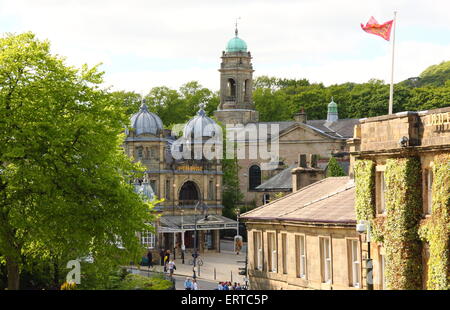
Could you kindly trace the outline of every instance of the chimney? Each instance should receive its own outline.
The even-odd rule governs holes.
[[[299,154],[298,159],[298,167],[291,170],[292,176],[292,187],[293,193],[301,188],[318,181],[322,180],[325,176],[325,170],[318,168],[317,162],[318,164],[319,154]]]
[[[307,116],[306,112],[305,112],[303,107],[302,107],[299,112],[294,115],[294,119],[296,122],[305,123],[307,122]]]

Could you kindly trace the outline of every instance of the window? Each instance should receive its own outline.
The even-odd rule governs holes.
[[[150,185],[152,188],[155,195],[158,196],[158,194],[157,181],[155,180],[150,180]]]
[[[155,240],[156,242],[155,236],[154,234],[148,231],[145,231],[141,233],[141,244],[148,249],[153,249],[155,246]]]
[[[281,235],[282,239],[282,266],[283,274],[287,274],[287,235],[285,234],[283,234]]]
[[[253,239],[254,245],[254,259],[255,269],[257,270],[261,270],[263,269],[262,258],[263,253],[261,236],[261,232],[254,232],[253,235],[254,241]]]
[[[259,166],[255,165],[254,165],[249,168],[249,188],[250,190],[254,190],[255,188],[261,184],[261,170]]]
[[[213,180],[211,180],[209,181],[208,190],[208,199],[210,200],[214,200],[215,198],[215,193],[214,184]]]
[[[230,78],[228,80],[228,95],[232,97],[235,97],[236,95],[236,84],[234,80]]]
[[[136,148],[137,158],[138,160],[142,160],[143,156],[143,147],[138,147]]]
[[[157,152],[157,148],[155,147],[151,147],[150,150],[150,158],[153,159],[157,159],[158,157]]]
[[[303,235],[298,235],[295,237],[296,241],[296,246],[295,244],[296,250],[296,263],[297,277],[304,278],[306,278],[306,255],[305,240],[305,236]]]
[[[263,204],[266,204],[270,202],[270,195],[268,194],[264,194],[263,197]]]
[[[377,191],[378,197],[377,201],[378,213],[380,214],[384,214],[386,210],[385,209],[385,190],[386,190],[384,173],[383,171],[379,171],[376,175],[377,175],[377,184],[378,182]]]
[[[165,183],[165,199],[170,199],[170,191],[171,183],[170,179],[167,179]]]
[[[272,272],[277,272],[277,258],[276,241],[275,237],[276,237],[275,233],[269,233],[267,234],[268,238],[268,242],[269,262],[269,271]]]
[[[360,286],[360,266],[358,246],[358,240],[349,240],[348,243],[349,250],[350,266],[350,284],[351,286],[359,288]]]
[[[332,279],[332,271],[331,250],[331,245],[330,238],[328,237],[320,237],[320,244],[321,260],[321,264],[322,282],[325,283],[331,283]]]
[[[384,255],[380,255],[380,289],[384,290],[387,289],[385,275],[385,257]]]
[[[426,169],[424,175],[423,190],[425,195],[424,196],[424,213],[427,214],[431,214],[432,212],[432,195],[433,175],[433,171],[430,167],[430,169]]]

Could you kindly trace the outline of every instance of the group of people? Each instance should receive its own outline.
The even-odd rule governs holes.
[[[228,281],[229,282],[219,282],[218,286],[216,290],[245,290],[248,288],[245,286],[241,286],[240,283],[234,282],[234,284]]]
[[[199,290],[198,284],[195,278],[191,280],[191,278],[187,277],[184,283],[184,286],[185,290]]]
[[[170,276],[172,276],[174,272],[175,269],[176,271],[176,266],[174,261],[175,260],[170,258],[171,254],[170,250],[167,250],[161,249],[160,254],[161,261],[161,265],[164,267],[164,271],[165,273],[169,273]]]

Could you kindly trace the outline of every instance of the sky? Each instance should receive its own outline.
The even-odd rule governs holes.
[[[235,22],[238,17],[239,37],[245,41],[253,58],[254,76],[268,75],[283,78],[305,78],[313,82],[321,82],[327,85],[349,82],[365,82],[372,78],[390,81],[391,55],[391,43],[377,36],[364,32],[359,25],[373,16],[381,23],[393,19],[393,12],[397,11],[394,82],[419,75],[426,67],[450,59],[450,1],[446,0],[279,0],[121,0],[0,0],[0,33],[33,31],[39,39],[47,39],[51,41],[52,52],[66,57],[69,65],[79,66],[85,62],[91,66],[102,62],[101,70],[105,71],[104,86],[116,90],[134,91],[142,94],[157,86],[166,86],[177,89],[184,83],[194,80],[213,90],[219,90],[219,75],[220,57],[228,41],[234,37]]]

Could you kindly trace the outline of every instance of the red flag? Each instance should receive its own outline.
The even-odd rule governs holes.
[[[393,20],[388,21],[380,25],[375,19],[373,15],[369,20],[365,26],[361,23],[361,28],[368,33],[374,34],[379,36],[383,38],[388,41],[389,41],[390,37],[390,35],[393,23]]]

